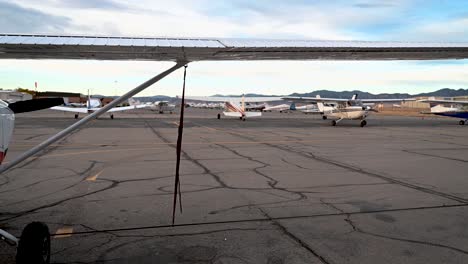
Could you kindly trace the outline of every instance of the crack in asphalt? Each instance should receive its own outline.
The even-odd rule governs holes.
[[[343,220],[346,222],[351,226],[353,231],[364,234],[376,237],[392,240],[396,241],[403,242],[418,244],[434,247],[443,248],[455,251],[463,254],[468,255],[468,251],[458,248],[450,246],[437,243],[430,242],[411,239],[401,238],[374,233],[372,232],[362,230],[364,229],[359,228],[355,222],[351,220],[351,215],[347,214],[345,219]]]
[[[420,155],[425,156],[434,157],[448,160],[453,161],[457,161],[461,162],[468,163],[468,160],[456,158],[447,157],[434,154],[423,153],[415,151],[409,150],[402,150],[403,152]],[[454,150],[459,150],[457,149],[451,149]]]

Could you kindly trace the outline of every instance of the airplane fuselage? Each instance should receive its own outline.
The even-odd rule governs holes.
[[[325,116],[328,118],[340,119],[361,120],[365,119],[368,116],[369,112],[366,107],[358,106],[350,106],[342,108],[332,107],[330,107],[326,106],[323,112],[323,116]]]

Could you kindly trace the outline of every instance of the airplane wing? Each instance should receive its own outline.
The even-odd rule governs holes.
[[[307,97],[282,97],[283,100],[292,101],[290,102],[307,103],[328,102],[348,102],[349,100],[350,99],[332,98],[325,98]]]
[[[242,101],[242,97],[224,97],[204,96],[185,96],[186,101],[187,100],[192,100],[208,102],[240,102]],[[280,97],[244,97],[244,102],[249,103],[260,102],[264,102],[279,101],[283,99]]]
[[[464,101],[446,100],[428,99],[424,99],[422,100],[418,100],[418,102],[427,103],[432,103],[449,104],[455,104],[464,105],[468,105],[468,101]]]
[[[135,105],[132,106],[128,106],[118,107],[111,108],[108,112],[116,112],[125,111],[139,108]],[[146,107],[145,105],[144,107]]]
[[[468,42],[415,42],[341,41],[317,40],[283,40],[215,38],[174,38],[152,37],[143,38],[128,37],[83,36],[16,34],[0,34],[0,59],[82,59],[105,60],[136,60],[159,61],[182,61],[180,62],[231,60],[370,60],[426,60],[449,59],[468,59]]]
[[[416,101],[416,99],[410,98],[407,98],[403,99],[357,99],[359,100],[363,103],[376,103],[393,102],[401,102]]]
[[[68,107],[60,106],[56,106],[54,107],[49,108],[53,110],[54,110],[70,112],[81,113],[87,113],[88,111],[88,109],[87,108],[77,107]]]

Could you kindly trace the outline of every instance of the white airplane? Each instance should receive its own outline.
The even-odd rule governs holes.
[[[175,110],[175,104],[169,104],[169,101],[157,101],[152,104],[149,104],[149,106],[151,110],[159,112],[159,114],[163,114],[165,112],[169,112],[171,115]]]
[[[336,126],[341,121],[346,119],[349,120],[360,120],[360,126],[364,127],[367,123],[366,119],[370,111],[377,111],[371,108],[376,103],[389,102],[393,102],[414,101],[414,99],[363,99],[361,100],[357,99],[357,93],[351,99],[331,98],[321,98],[318,94],[315,98],[311,97],[284,97],[283,99],[295,102],[310,103],[316,103],[323,119],[332,118],[332,126]]]
[[[50,109],[60,111],[71,112],[75,113],[75,119],[79,118],[79,113],[92,113],[102,108],[102,104],[101,99],[97,98],[91,98],[88,94],[88,99],[86,103],[85,107],[79,107],[59,106],[55,106],[50,108]],[[109,110],[110,115],[109,115],[111,119],[114,119],[114,115],[111,113],[115,112],[124,111],[135,109],[144,108],[148,107],[148,105],[142,104],[136,104],[135,101],[130,98],[128,101],[130,105],[131,106],[116,107]]]
[[[299,60],[405,60],[468,59],[468,43],[459,42],[455,43],[391,42],[353,41],[297,40],[226,39],[218,38],[151,38],[91,36],[42,35],[22,34],[0,34],[0,59],[53,59],[57,60],[70,59],[117,60],[169,61],[175,64],[125,93],[111,102],[6,163],[0,165],[0,174],[4,173],[98,117],[181,68],[192,62],[204,61]],[[33,222],[26,226],[20,239],[0,229],[0,239],[18,248],[16,259],[24,263],[31,263],[42,258],[44,263],[50,260],[50,236],[47,226],[40,222]],[[179,166],[176,166],[174,188],[173,211],[172,223],[174,224],[175,211],[180,190]],[[183,116],[181,111],[177,148],[177,164],[180,163],[183,129]],[[0,123],[10,122],[12,128],[11,114],[7,109],[7,114],[0,115]],[[0,127],[3,135],[9,127]]]
[[[459,125],[465,125],[466,122],[468,122],[468,101],[441,100],[436,99],[433,97],[417,101],[425,103],[430,103],[431,107],[430,112],[423,112],[423,113],[456,118],[460,118]]]
[[[251,112],[247,111],[246,107],[246,103],[255,103],[275,101],[283,100],[279,97],[226,97],[194,96],[186,96],[186,99],[191,100],[195,100],[207,102],[224,102],[224,107],[225,111],[223,111],[223,115],[230,117],[236,117],[243,121],[245,121],[247,117],[258,117],[262,115],[262,112]],[[219,120],[222,116],[218,113],[217,117]]]

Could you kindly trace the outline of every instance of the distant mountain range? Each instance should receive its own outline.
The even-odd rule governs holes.
[[[289,95],[282,95],[285,96],[310,97],[314,97],[317,95],[328,98],[351,98],[354,94],[358,94],[358,99],[377,99],[394,98],[401,99],[399,98],[422,97],[427,97],[431,96],[438,97],[445,97],[468,96],[468,89],[456,89],[444,88],[433,92],[416,94],[400,93],[388,93],[374,94],[357,90],[336,92],[338,91],[320,90],[314,91],[307,93],[293,93]],[[141,102],[169,101],[173,101],[177,98],[163,95],[156,95],[154,96],[133,97],[137,100]],[[247,97],[266,97],[279,96],[277,95],[266,95],[260,94],[250,93],[244,95]],[[239,97],[243,95],[225,95],[217,94],[212,97]]]
[[[468,89],[457,89],[444,88],[433,92],[416,94],[400,93],[390,93],[374,94],[357,90],[351,91],[344,91],[340,92],[324,90],[320,90],[308,93],[294,93],[289,96],[308,97],[314,97],[319,94],[321,97],[338,98],[351,98],[354,94],[358,94],[358,98],[363,99],[370,99],[401,98],[429,96],[440,97],[449,97],[464,96],[468,96]]]

